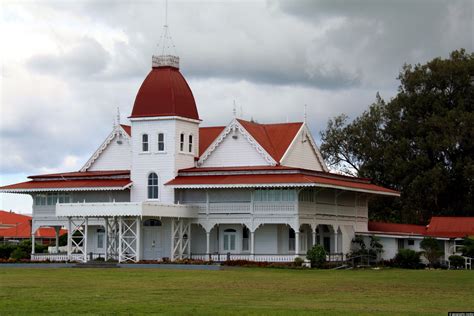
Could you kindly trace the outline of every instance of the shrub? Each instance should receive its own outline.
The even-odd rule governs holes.
[[[463,243],[462,252],[463,256],[470,257],[474,257],[474,238],[465,237]]]
[[[462,256],[456,255],[452,255],[448,257],[450,264],[450,266],[453,268],[464,268],[465,266],[465,260]]]
[[[19,248],[17,248],[11,253],[10,258],[16,260],[25,259],[29,259],[30,257],[30,253],[23,250]]]
[[[296,257],[294,260],[294,265],[298,267],[301,266],[302,266],[303,262],[304,264],[304,259],[303,259],[300,257]]]
[[[0,245],[0,259],[6,259],[10,258],[11,254],[16,248],[16,246],[15,245],[5,244],[4,245]]]
[[[307,251],[307,253],[306,258],[311,261],[311,266],[319,268],[323,265],[326,260],[326,252],[322,246],[320,245],[316,245]]]
[[[421,241],[420,246],[420,248],[423,249],[423,254],[425,258],[429,261],[431,267],[438,262],[440,257],[443,253],[443,252],[439,243],[435,238],[430,237],[426,237]]]
[[[410,249],[400,249],[397,255],[395,256],[394,261],[394,265],[398,267],[404,268],[413,269],[419,268],[421,264],[420,257],[421,253],[414,251]]]

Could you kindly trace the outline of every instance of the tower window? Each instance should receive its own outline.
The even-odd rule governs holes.
[[[142,151],[144,152],[148,152],[149,150],[149,143],[148,134],[143,134],[142,137]]]
[[[158,177],[156,173],[150,173],[148,177],[148,199],[158,199]]]
[[[159,133],[158,136],[158,151],[163,152],[165,149],[165,144],[164,135],[163,133]]]
[[[180,136],[180,151],[184,151],[185,141],[185,137],[184,133],[181,133]]]
[[[191,154],[192,153],[193,147],[193,135],[189,135],[188,142],[188,150]]]

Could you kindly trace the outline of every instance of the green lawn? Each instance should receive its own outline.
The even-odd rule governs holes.
[[[474,311],[474,271],[462,271],[364,270],[357,271],[303,270],[288,270],[256,268],[247,268],[217,271],[192,271],[149,269],[76,269],[71,268],[49,269],[0,268],[0,314],[76,314],[80,313],[97,314],[134,314],[157,313],[194,315],[199,314],[308,314],[317,312],[321,314],[350,314],[411,315],[430,314],[447,315],[447,311]]]

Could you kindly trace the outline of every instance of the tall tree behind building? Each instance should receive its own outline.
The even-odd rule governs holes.
[[[375,182],[401,191],[401,199],[374,199],[370,205],[372,219],[403,221],[418,223],[426,223],[432,215],[445,215],[474,216],[474,55],[462,49],[451,53],[448,59],[437,58],[423,65],[405,65],[399,76],[400,84],[398,93],[390,102],[385,102],[378,94],[375,102],[360,116],[351,121],[343,114],[330,120],[326,128],[321,134],[322,139],[321,152],[331,167],[352,175],[371,178]]]

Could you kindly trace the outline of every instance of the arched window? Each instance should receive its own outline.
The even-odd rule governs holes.
[[[192,153],[193,149],[193,136],[191,133],[188,137],[188,149],[189,153]]]
[[[180,135],[180,151],[182,152],[184,151],[185,141],[185,135],[186,134],[182,133]]]
[[[154,173],[149,174],[148,179],[148,199],[158,199],[158,178],[157,174],[153,172]]]
[[[162,226],[162,224],[160,220],[156,219],[149,219],[145,221],[144,220],[143,226],[149,227],[153,227]]]
[[[149,150],[149,143],[148,134],[143,134],[142,137],[142,151],[144,152],[148,152]]]
[[[161,152],[165,151],[165,143],[164,134],[162,133],[158,133],[158,151]]]

